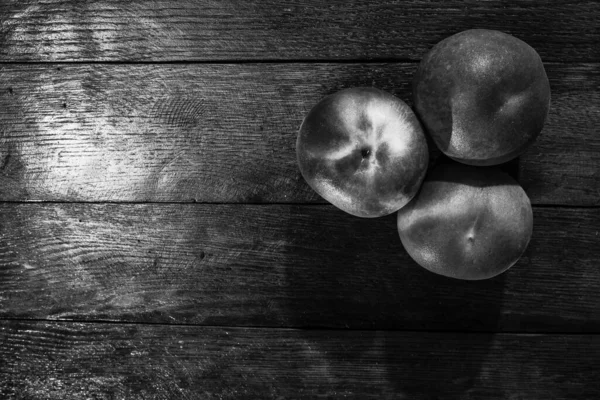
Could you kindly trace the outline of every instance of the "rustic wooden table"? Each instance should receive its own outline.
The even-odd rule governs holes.
[[[290,2],[247,0],[148,1],[2,0],[0,4],[0,399],[246,399],[347,398],[368,399],[600,399],[600,21],[598,1],[316,1]],[[536,48],[546,65],[552,89],[551,113],[540,138],[511,168],[534,204],[534,234],[524,257],[508,272],[488,281],[466,282],[436,276],[417,266],[403,250],[393,216],[369,220],[352,217],[323,202],[304,182],[295,163],[295,139],[302,117],[321,97],[349,86],[377,86],[411,103],[410,82],[419,60],[432,45],[455,32],[475,27],[497,29],[513,34]]]

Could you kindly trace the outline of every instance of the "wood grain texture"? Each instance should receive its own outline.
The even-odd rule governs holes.
[[[535,2],[527,0],[515,1],[430,1],[420,0],[398,1],[322,1],[314,0],[298,2],[228,0],[224,1],[204,0],[190,1],[100,0],[83,2],[74,0],[5,0],[0,5],[0,61],[82,61],[247,60],[313,60],[334,59],[345,60],[372,59],[419,60],[428,49],[444,38],[465,29],[476,28],[498,29],[517,36],[535,48],[545,61],[578,62],[600,61],[597,45],[600,39],[597,23],[600,6],[596,1]]]
[[[111,324],[33,323],[0,321],[0,394],[3,398],[20,399],[40,398],[49,399],[165,399],[233,399],[246,398],[279,399],[350,398],[357,399],[511,399],[588,400],[600,397],[600,335],[448,334],[415,332],[339,331],[185,327]]]
[[[234,65],[199,64],[155,65],[4,65],[0,71],[0,201],[147,201],[272,203],[323,202],[302,179],[296,163],[295,144],[298,127],[309,109],[324,96],[346,87],[375,86],[390,92],[411,104],[410,84],[416,64],[270,64]],[[519,159],[519,180],[535,204],[600,205],[600,139],[596,133],[600,122],[600,64],[548,64],[547,68],[552,88],[552,103],[549,118],[537,143]]]
[[[410,260],[397,235],[395,215],[377,219],[359,219],[329,206],[245,205],[209,205],[39,204],[0,204],[0,318],[68,319],[240,326],[304,327],[549,332],[592,332],[600,330],[600,284],[598,232],[600,209],[534,208],[534,234],[526,253],[511,270],[493,279],[477,282],[461,281],[434,275]]]
[[[157,0],[4,0],[0,2],[0,398],[17,399],[292,399],[330,398],[435,400],[523,399],[600,399],[600,138],[599,1],[369,1]],[[410,83],[418,62],[437,41],[468,28],[499,29],[526,41],[540,53],[550,79],[553,105],[540,140],[509,167],[534,203],[534,235],[524,255],[511,270],[493,279],[479,282],[458,281],[432,274],[412,262],[399,241],[394,215],[374,220],[356,219],[327,204],[304,183],[295,161],[296,132],[307,111],[325,95],[351,86],[377,86],[411,103]]]

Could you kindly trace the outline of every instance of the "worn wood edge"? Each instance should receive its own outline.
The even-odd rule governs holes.
[[[600,332],[598,253],[597,245],[599,209],[534,208],[534,235],[527,250],[516,265],[496,278],[478,282],[458,281],[432,274],[412,262],[397,237],[395,215],[373,220],[352,217],[330,206],[158,204],[145,205],[55,204],[0,204],[0,317],[216,325],[392,329],[551,332]]]
[[[457,334],[295,330],[122,325],[118,324],[30,323],[0,321],[0,353],[4,362],[0,367],[0,394],[14,398],[42,397],[47,398],[116,397],[141,398],[202,396],[224,398],[256,396],[263,398],[312,398],[319,396],[365,398],[397,397],[415,399],[429,399],[436,396],[453,399],[466,398],[506,399],[514,396],[559,399],[590,399],[600,395],[600,371],[596,368],[600,350],[600,335]]]
[[[444,38],[465,29],[476,28],[498,29],[517,36],[534,47],[546,61],[600,61],[596,46],[599,38],[594,19],[600,11],[596,2],[537,3],[524,1],[507,3],[439,2],[420,1],[400,2],[361,1],[350,3],[342,1],[319,2],[311,1],[296,5],[270,1],[240,1],[214,2],[208,1],[154,2],[132,1],[116,5],[109,2],[81,2],[60,0],[40,2],[7,2],[0,7],[0,59],[16,61],[69,60],[151,61],[168,60],[196,61],[274,59],[312,60],[317,59],[420,59],[427,50]],[[222,28],[227,20],[227,29]]]
[[[68,201],[280,203],[320,203],[325,202],[304,181],[296,166],[295,143],[297,129],[308,110],[324,96],[347,86],[377,86],[410,103],[410,81],[416,65],[400,64],[358,64],[146,65],[6,66],[0,72],[0,142],[0,201]],[[596,133],[600,118],[599,64],[562,65],[548,64],[553,96],[549,119],[537,141],[511,166],[534,204],[554,204],[598,206],[600,199],[595,189],[599,185],[600,145]],[[432,148],[432,161],[436,150]]]

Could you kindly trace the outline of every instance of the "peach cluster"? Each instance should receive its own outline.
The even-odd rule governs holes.
[[[413,80],[414,111],[399,98],[376,88],[351,88],[329,95],[316,104],[305,117],[299,130],[296,149],[299,168],[307,183],[322,197],[337,207],[355,216],[371,218],[397,213],[397,223],[400,239],[408,254],[421,266],[433,272],[454,278],[472,280],[491,278],[505,271],[515,264],[527,247],[532,233],[533,218],[529,198],[517,182],[497,166],[518,157],[535,141],[544,126],[550,105],[550,86],[541,58],[532,47],[511,35],[493,30],[474,29],[458,33],[439,42],[421,60]],[[451,161],[436,164],[429,171],[429,153],[427,138]]]

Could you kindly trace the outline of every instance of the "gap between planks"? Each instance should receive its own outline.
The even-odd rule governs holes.
[[[528,331],[508,330],[504,331],[488,330],[462,330],[450,329],[446,330],[434,329],[395,329],[397,328],[383,329],[349,328],[312,326],[300,327],[285,327],[253,325],[213,325],[197,324],[149,322],[120,321],[110,320],[58,319],[30,318],[12,318],[0,317],[0,322],[17,323],[47,323],[56,324],[103,325],[146,326],[214,329],[262,330],[297,331],[349,332],[386,332],[409,333],[427,333],[450,334],[513,335],[532,336],[548,335],[555,336],[599,336],[600,332],[552,331]]]
[[[397,58],[343,59],[322,58],[318,59],[269,59],[247,60],[243,59],[211,60],[159,60],[153,61],[149,60],[143,61],[94,60],[68,61],[0,61],[0,66],[7,65],[183,65],[205,64],[226,65],[251,64],[319,64],[323,63],[330,64],[354,64],[359,63],[363,64],[398,63],[419,63],[420,60],[405,58]],[[558,64],[585,64],[587,63],[575,62],[557,61],[551,63]],[[594,64],[594,62],[589,62],[589,64]]]
[[[218,60],[172,60],[166,61],[162,60],[150,61],[126,61],[104,60],[64,61],[0,61],[0,66],[29,65],[49,66],[56,65],[74,66],[89,65],[165,65],[244,65],[267,64],[382,64],[386,63],[391,64],[416,64],[420,63],[420,59],[397,58],[345,59],[334,59],[324,58],[322,59],[270,59],[248,60],[240,59]],[[591,61],[587,62],[567,61],[551,61],[549,62],[544,62],[544,66],[551,65],[596,65],[600,63]]]

